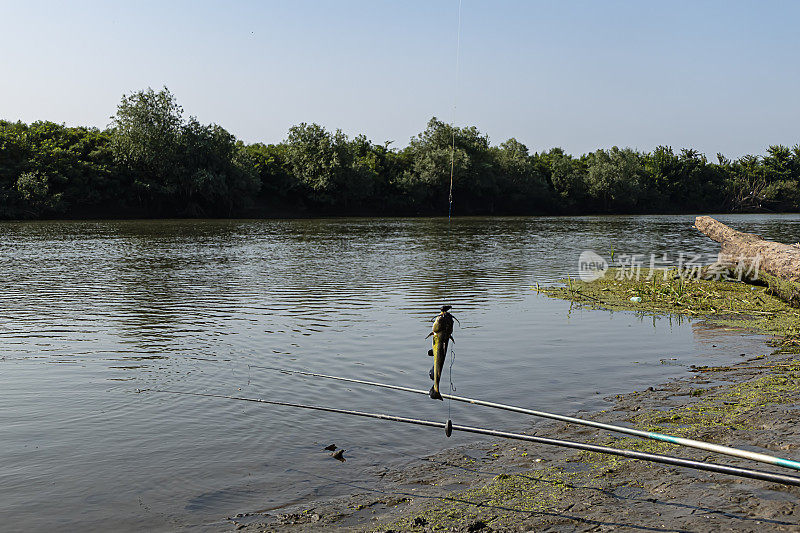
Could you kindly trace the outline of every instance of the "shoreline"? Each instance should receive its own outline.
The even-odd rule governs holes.
[[[57,222],[116,222],[177,221],[225,221],[236,222],[259,221],[292,221],[358,219],[366,219],[370,220],[381,219],[448,219],[447,215],[436,213],[396,213],[388,214],[380,212],[325,213],[319,212],[294,212],[290,214],[283,212],[273,212],[261,214],[246,213],[235,216],[190,216],[186,215],[162,216],[137,216],[133,214],[123,214],[117,217],[110,213],[105,213],[94,216],[70,217],[66,216],[26,218],[0,218],[0,223]],[[715,217],[748,216],[748,215],[795,216],[800,215],[800,211],[713,211],[679,210],[677,211],[658,211],[650,212],[622,211],[613,213],[598,211],[588,211],[577,213],[476,213],[453,215],[452,218],[462,220],[496,218],[593,218],[638,217],[642,216],[665,217],[682,216],[693,217],[704,215]]]
[[[796,530],[800,527],[800,488],[770,483],[516,441],[490,441],[454,447],[429,456],[404,467],[388,468],[373,479],[352,485],[352,495],[290,506],[277,510],[242,513],[218,524],[226,530],[295,532],[320,529],[351,531],[515,531],[519,530],[590,531],[620,530],[633,531],[711,531]],[[753,314],[746,330],[744,313],[737,312],[735,318],[692,310],[691,302],[686,313],[738,335],[750,333],[784,333],[764,344],[764,354],[724,367],[690,366],[691,375],[608,399],[610,408],[581,417],[754,450],[792,459],[800,452],[800,372],[800,342],[794,334],[796,310],[785,308],[790,320],[764,320],[765,314]],[[791,474],[788,470],[655,441],[604,433],[590,428],[549,421],[533,424],[533,434]],[[555,288],[556,296],[599,308],[588,287],[608,297],[611,291],[624,303],[629,286],[613,288],[592,282],[575,291],[575,287]],[[755,290],[742,284],[731,284],[732,299]],[[653,304],[646,311],[658,314],[675,313]],[[759,295],[759,308],[774,304],[767,295]],[[770,313],[780,313],[778,307],[767,307]]]

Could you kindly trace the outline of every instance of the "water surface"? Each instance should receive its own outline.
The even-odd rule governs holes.
[[[456,328],[454,379],[459,394],[569,414],[604,407],[603,397],[652,385],[686,374],[687,364],[721,364],[762,348],[759,340],[742,341],[688,321],[585,310],[535,294],[531,286],[576,274],[578,253],[589,248],[608,258],[611,254],[715,253],[719,246],[692,229],[692,216],[513,218],[425,219],[347,219],[279,221],[132,221],[0,223],[0,446],[0,500],[5,529],[166,530],[212,524],[227,515],[349,492],[348,481],[369,482],[386,464],[399,465],[443,448],[471,441],[460,434],[448,440],[441,431],[242,402],[135,392],[155,388],[264,397],[445,421],[449,406],[423,397],[296,377],[255,368],[263,364],[429,388],[426,332],[439,305],[450,302],[462,328]],[[789,243],[800,240],[800,216],[719,216],[735,227]],[[455,403],[450,414],[456,423],[524,430],[535,421]],[[331,441],[347,449],[348,463],[337,463],[319,449]]]

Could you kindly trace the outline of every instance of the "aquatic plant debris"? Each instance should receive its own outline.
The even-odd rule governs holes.
[[[701,318],[708,323],[786,338],[795,338],[800,335],[800,309],[794,308],[772,295],[767,287],[756,286],[737,281],[709,280],[677,276],[674,272],[643,269],[636,278],[629,278],[617,269],[609,269],[604,276],[589,282],[573,279],[562,280],[563,285],[551,286],[537,285],[531,289],[551,297],[570,301],[586,307],[616,311],[632,311],[654,315],[675,315]]]

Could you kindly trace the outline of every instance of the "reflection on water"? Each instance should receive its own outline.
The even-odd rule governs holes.
[[[448,406],[425,399],[266,372],[253,365],[281,366],[428,387],[427,333],[430,319],[443,302],[451,303],[463,327],[456,330],[454,380],[461,394],[567,413],[602,407],[602,397],[680,376],[686,364],[720,362],[762,348],[758,339],[729,338],[674,319],[588,311],[537,295],[529,286],[576,274],[579,251],[591,248],[601,254],[714,253],[718,246],[692,229],[692,217],[638,217],[510,218],[440,219],[346,219],[286,221],[145,221],[5,223],[0,225],[0,428],[0,496],[8,522],[35,528],[107,529],[110,520],[118,530],[149,528],[167,530],[206,523],[243,510],[275,507],[344,490],[318,476],[359,479],[374,475],[375,468],[469,441],[470,437],[445,438],[440,432],[218,400],[137,394],[135,389],[166,388],[270,397],[443,420]],[[720,218],[744,230],[795,243],[800,235],[800,216],[739,216]],[[451,413],[457,423],[524,429],[534,422],[454,404]],[[349,462],[340,465],[319,450],[330,440],[348,449]]]

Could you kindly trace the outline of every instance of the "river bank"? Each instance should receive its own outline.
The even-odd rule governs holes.
[[[616,458],[509,441],[500,441],[453,448],[414,462],[406,468],[388,468],[379,476],[380,482],[351,483],[352,496],[276,510],[240,514],[218,524],[220,528],[250,531],[303,531],[321,528],[360,531],[502,531],[509,530],[566,531],[640,530],[653,531],[712,531],[795,530],[800,526],[797,488]],[[616,279],[613,274],[592,283],[569,281],[562,287],[536,288],[549,296],[569,299],[578,305],[655,314],[672,313],[701,317],[710,327],[740,336],[743,332],[763,333],[763,353],[724,367],[694,366],[690,376],[607,399],[610,407],[585,418],[751,449],[795,459],[800,445],[799,414],[796,407],[800,402],[800,343],[797,336],[800,315],[758,287],[728,282],[687,281],[680,287],[672,281]],[[537,423],[532,429],[535,434],[761,469],[769,467],[658,442],[601,434],[594,430],[557,423]]]

